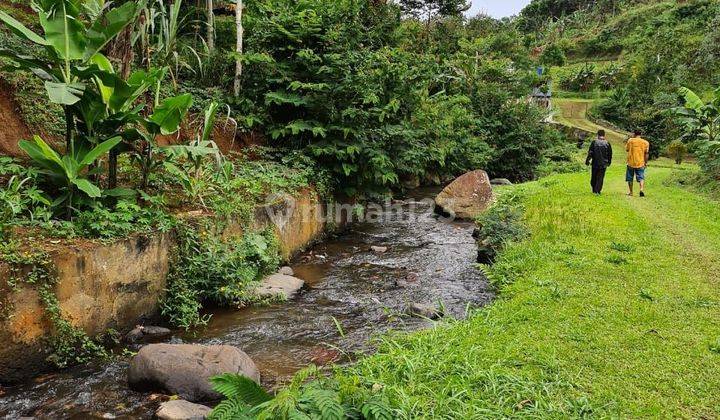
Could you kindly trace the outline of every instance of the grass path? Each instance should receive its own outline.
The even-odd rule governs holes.
[[[507,249],[489,273],[500,286],[500,299],[468,320],[385,342],[378,354],[363,360],[340,376],[348,382],[381,385],[384,393],[411,418],[444,418],[547,417],[720,418],[720,203],[678,187],[671,180],[696,170],[692,165],[678,169],[663,160],[648,167],[648,198],[625,197],[623,153],[619,153],[614,166],[609,169],[603,197],[590,194],[589,173],[555,175],[539,181],[514,187],[506,193],[520,196],[532,237]],[[566,115],[564,121],[593,130],[598,127],[580,116]],[[612,142],[621,141],[623,134],[612,132]]]
[[[605,129],[608,139],[615,146],[620,146],[628,138],[629,134],[598,125],[587,119],[587,113],[589,109],[593,104],[593,100],[576,99],[557,99],[553,101],[557,110],[554,116],[555,121],[561,124],[582,129],[594,133],[601,129]]]

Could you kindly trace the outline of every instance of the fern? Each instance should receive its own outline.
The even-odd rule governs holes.
[[[237,400],[252,407],[256,406],[271,400],[273,397],[264,390],[261,386],[251,379],[237,374],[228,373],[211,378],[211,382],[214,390],[230,400]]]
[[[307,389],[302,395],[300,399],[300,407],[314,414],[325,420],[342,420],[345,416],[345,412],[339,400],[337,392],[321,389]]]
[[[223,401],[212,410],[208,417],[208,420],[249,420],[255,418],[251,413],[251,407],[246,404],[241,400],[237,398],[231,398]]]
[[[378,396],[372,396],[360,404],[343,401],[341,394],[334,382],[325,380],[316,380],[320,370],[313,365],[297,373],[287,388],[277,394],[274,398],[266,392],[255,382],[243,376],[235,374],[225,374],[211,378],[214,389],[227,398],[210,413],[209,420],[243,420],[247,419],[268,420],[340,420],[347,419],[390,420],[396,417],[385,399]]]
[[[375,398],[365,402],[362,406],[360,411],[365,419],[370,420],[391,420],[395,417],[391,409],[386,401]]]

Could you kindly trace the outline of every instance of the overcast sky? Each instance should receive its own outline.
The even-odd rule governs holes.
[[[530,3],[530,0],[472,0],[473,5],[471,10],[468,13],[469,16],[473,16],[482,11],[494,17],[498,18],[515,15],[525,6]]]

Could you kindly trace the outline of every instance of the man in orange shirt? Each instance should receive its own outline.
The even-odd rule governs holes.
[[[644,186],[645,188],[645,171],[649,158],[650,145],[649,142],[641,138],[641,132],[635,129],[634,137],[629,139],[626,144],[627,158],[627,165],[626,178],[629,188],[629,196],[633,196],[633,184],[635,178],[640,185],[640,196],[645,198]]]

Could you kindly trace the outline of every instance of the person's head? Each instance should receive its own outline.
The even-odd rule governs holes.
[[[605,130],[600,129],[597,133],[598,138],[605,138],[606,134]]]
[[[641,132],[641,131],[636,129],[634,132],[634,136],[636,137],[640,137],[642,133]]]

